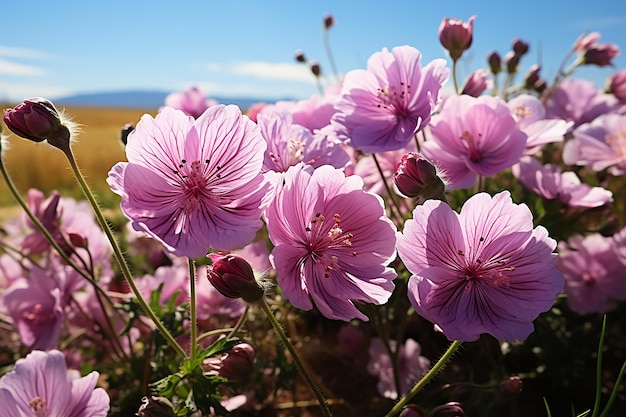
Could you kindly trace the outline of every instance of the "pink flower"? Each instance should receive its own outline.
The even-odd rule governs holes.
[[[612,236],[614,241],[613,247],[616,254],[621,263],[626,266],[626,226]]]
[[[485,90],[492,88],[493,81],[488,79],[489,75],[489,71],[485,69],[478,69],[470,74],[462,90],[461,94],[469,95],[473,97],[477,97],[481,95]]]
[[[618,46],[610,43],[601,44],[597,43],[601,36],[599,32],[593,32],[581,35],[574,44],[573,49],[581,55],[583,64],[591,64],[601,66],[610,66],[614,57],[618,56],[620,51]]]
[[[601,35],[599,32],[590,32],[579,36],[575,42],[573,46],[574,51],[579,53],[583,53],[592,47],[592,45],[596,44],[599,39],[600,39]]]
[[[467,22],[464,22],[456,18],[444,18],[440,24],[438,33],[440,42],[449,52],[451,59],[455,61],[459,59],[464,51],[470,48],[473,38],[473,22],[477,16],[474,15],[469,18]]]
[[[497,97],[483,96],[476,98],[466,95],[449,97],[445,102],[441,113],[432,120],[430,127],[433,140],[424,142],[422,149],[423,155],[439,166],[450,180],[449,188],[470,188],[480,175],[488,177],[514,165],[520,158],[525,148],[527,137],[518,127],[516,122],[510,114],[506,103]]]
[[[542,166],[538,160],[529,156],[524,156],[520,162],[512,167],[512,174],[528,188],[537,194],[547,199],[557,199],[564,204],[570,207],[577,208],[586,208],[599,207],[613,201],[613,197],[612,192],[600,187],[593,187],[581,182],[577,175],[573,172],[562,172],[558,165],[549,164]]]
[[[110,400],[108,394],[101,388],[95,388],[99,374],[94,371],[83,377],[74,379],[68,376],[64,355],[57,350],[46,352],[35,350],[30,353],[24,358],[17,361],[14,368],[0,379],[0,417],[33,416],[86,417],[106,417],[110,407]]]
[[[256,124],[244,117],[236,106],[215,105],[196,120],[170,108],[166,108],[154,118],[145,114],[129,138],[126,150],[128,161],[116,164],[111,170],[107,181],[113,191],[122,197],[121,205],[123,213],[132,220],[135,230],[142,230],[163,243],[165,247],[176,255],[197,258],[205,255],[210,248],[226,250],[242,247],[251,242],[260,226],[261,200],[265,192],[265,185],[261,170],[266,145]]]
[[[382,199],[378,196],[364,192],[362,180],[356,176],[345,177],[342,171],[329,166],[314,169],[300,165],[290,168],[285,174],[283,185],[266,211],[266,220],[269,237],[275,246],[271,254],[271,261],[278,273],[278,283],[284,295],[295,307],[307,310],[312,308],[311,297],[322,314],[328,318],[348,321],[354,318],[367,319],[354,305],[352,301],[362,301],[377,304],[385,303],[393,291],[396,272],[387,266],[395,257],[395,226],[385,215]]]
[[[500,340],[524,340],[533,330],[532,322],[540,313],[549,310],[563,287],[563,276],[555,269],[556,256],[553,252],[557,243],[548,237],[547,230],[541,226],[533,228],[532,214],[527,206],[512,203],[509,191],[504,191],[492,197],[485,193],[476,194],[469,199],[458,214],[442,201],[429,200],[414,209],[413,218],[405,223],[404,231],[398,237],[398,252],[407,269],[412,273],[408,286],[409,298],[417,313],[436,324],[450,340],[474,341],[485,332]]]
[[[339,145],[328,139],[326,131],[318,131],[315,135],[307,128],[293,123],[291,114],[285,111],[269,111],[260,113],[256,118],[263,137],[267,142],[267,149],[265,153],[263,164],[263,171],[285,172],[289,167],[301,162],[315,167],[327,164],[341,169],[349,163],[349,156]]]
[[[556,119],[546,119],[546,112],[543,103],[535,97],[526,94],[522,94],[510,100],[508,104],[512,117],[517,121],[519,129],[528,135],[526,145],[525,154],[532,154],[537,152],[547,143],[559,142],[563,141],[564,136],[572,125],[574,123]]]
[[[579,314],[600,313],[605,313],[617,307],[617,302],[626,299],[626,266],[619,261],[614,249],[615,243],[613,239],[605,237],[596,232],[585,237],[581,236],[575,236],[569,239],[567,243],[563,242],[559,243],[559,255],[557,267],[563,274],[565,278],[565,292],[567,296],[567,302],[571,309]]]
[[[364,152],[377,152],[395,150],[405,147],[415,133],[423,129],[429,122],[433,109],[440,99],[440,89],[449,77],[449,71],[445,66],[445,60],[437,59],[422,68],[421,63],[421,53],[416,49],[409,46],[394,47],[391,52],[385,48],[371,56],[368,61],[368,70],[353,70],[345,76],[340,97],[334,106],[338,112],[332,117],[331,122],[338,133],[339,139],[350,140],[353,147]]]
[[[581,125],[573,131],[574,137],[565,143],[562,156],[563,160],[566,164],[588,166],[593,170],[597,172],[608,168],[608,172],[616,176],[626,174],[626,115],[607,114],[598,117],[593,122]]]
[[[397,356],[401,395],[405,395],[428,371],[430,367],[430,360],[421,355],[421,347],[414,339],[407,339],[397,352]],[[392,364],[390,356],[381,339],[373,338],[369,350],[370,358],[367,368],[369,374],[379,377],[379,381],[377,385],[378,392],[383,396],[387,398],[395,399],[399,397],[395,383]],[[396,349],[396,342],[392,340],[390,343],[392,349]]]
[[[169,94],[166,98],[165,101],[166,106],[183,111],[187,115],[197,119],[205,110],[214,105],[218,104],[216,100],[207,98],[201,90],[197,86],[192,86],[182,92],[177,92]]]
[[[611,93],[618,99],[620,103],[626,103],[626,69],[623,69],[609,76],[607,92]]]

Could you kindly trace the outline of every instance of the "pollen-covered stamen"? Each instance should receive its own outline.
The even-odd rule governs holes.
[[[606,135],[606,143],[613,148],[620,157],[626,159],[626,131],[619,131],[621,132],[611,133]]]
[[[482,158],[482,157],[479,151],[473,135],[469,131],[464,131],[460,138],[461,140],[466,142],[468,147],[469,153],[469,159],[473,162],[479,162]],[[480,133],[478,136],[481,137]]]
[[[479,257],[469,262],[462,269],[463,278],[467,281],[467,285],[470,286],[472,282],[483,282],[496,287],[509,288],[510,282],[507,273],[515,271],[516,267],[508,264],[503,260],[489,260],[485,261]]]
[[[29,405],[36,417],[46,417],[47,414],[46,403],[41,397],[38,396],[30,400]]]
[[[309,234],[309,241],[308,245],[309,255],[315,262],[321,263],[324,267],[324,276],[329,277],[331,272],[337,267],[339,262],[337,256],[333,255],[329,255],[324,252],[330,249],[334,249],[351,248],[353,235],[352,233],[344,232],[340,225],[341,219],[339,214],[333,214],[333,223],[329,228],[324,215],[317,213],[310,222],[310,225],[305,229]],[[349,255],[356,258],[357,252],[351,250]]]
[[[48,322],[53,315],[50,311],[47,311],[39,302],[32,307],[31,311],[23,311],[22,316],[23,319],[28,321],[36,325]]]
[[[400,81],[400,88],[396,88],[395,86],[387,86],[377,89],[377,98],[381,101],[377,104],[377,108],[382,108],[391,111],[396,116],[402,118],[408,116],[409,112],[407,106],[407,101],[410,95],[411,85]]]
[[[183,159],[181,163],[182,169],[185,168],[184,173],[181,177],[185,188],[185,200],[182,207],[183,211],[188,214],[196,210],[199,204],[199,201],[206,192],[206,188],[208,181],[208,174],[206,170],[207,162],[203,163],[198,160],[192,162],[188,165],[186,165],[186,160]]]
[[[523,105],[518,105],[514,110],[513,115],[515,119],[518,123],[524,119],[532,114],[532,110],[528,107]]]
[[[303,161],[304,157],[304,142],[300,140],[296,139],[289,139],[287,143],[287,148],[285,153],[283,154],[276,152],[269,152],[268,155],[272,161],[280,171],[287,170],[289,166],[295,165],[299,162]]]

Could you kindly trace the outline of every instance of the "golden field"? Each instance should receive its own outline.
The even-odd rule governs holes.
[[[109,108],[68,107],[63,109],[80,127],[80,132],[72,147],[77,161],[84,175],[101,202],[106,207],[116,206],[120,200],[111,192],[106,182],[107,173],[116,162],[125,161],[125,151],[120,139],[121,128],[127,123],[136,124],[144,113],[148,113],[154,116],[158,110],[119,109]],[[3,155],[5,163],[13,181],[22,194],[26,195],[29,188],[37,188],[47,194],[56,188],[63,195],[78,198],[82,196],[65,158],[61,152],[45,143],[35,143],[10,134],[3,144]],[[5,218],[18,209],[4,182],[0,180],[0,219]],[[3,123],[2,128],[4,137],[11,133]],[[3,110],[12,106],[7,104],[0,107]]]

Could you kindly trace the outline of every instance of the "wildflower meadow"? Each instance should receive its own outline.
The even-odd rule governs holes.
[[[447,54],[426,63],[417,45],[393,45],[371,53],[366,68],[327,73],[301,51],[294,56],[318,81],[320,93],[306,100],[259,103],[244,109],[208,98],[198,86],[170,94],[159,110],[120,125],[115,134],[122,155],[102,178],[85,177],[75,147],[92,139],[78,130],[81,122],[46,98],[34,97],[4,109],[0,166],[7,193],[21,210],[3,220],[0,233],[0,417],[349,416],[369,417],[530,416],[617,417],[626,414],[626,111],[626,69],[616,68],[603,87],[576,76],[578,67],[612,67],[620,46],[602,42],[600,32],[582,33],[563,54],[563,63],[555,74],[544,74],[539,63],[529,62],[530,43],[513,38],[510,51],[492,51],[464,82],[458,78],[457,63],[471,47],[476,16],[466,19],[444,18],[429,42],[440,42]],[[44,142],[46,152],[61,160],[75,179],[72,192],[15,186],[31,167],[11,164],[13,143]],[[323,33],[333,30],[334,17],[323,18]],[[524,74],[521,63],[534,65]]]

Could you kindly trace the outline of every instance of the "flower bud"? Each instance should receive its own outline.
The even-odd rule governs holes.
[[[497,52],[493,51],[488,55],[487,59],[491,72],[495,75],[502,71],[501,60],[500,56]]]
[[[590,33],[584,34],[578,37],[573,46],[574,51],[579,53],[583,53],[586,51],[600,39],[601,35],[599,32],[592,32]]]
[[[404,196],[411,197],[421,197],[425,199],[432,198],[444,199],[445,184],[437,174],[436,168],[431,162],[414,152],[410,152],[402,156],[402,158],[396,165],[396,171],[393,178],[397,188]]]
[[[520,57],[521,57],[527,53],[529,49],[529,44],[525,42],[518,38],[514,38],[512,48],[514,53]]]
[[[507,378],[500,382],[500,389],[505,393],[513,395],[519,394],[522,390],[523,384],[522,380],[517,376],[513,376],[508,378]]]
[[[297,62],[304,63],[307,61],[305,56],[303,52],[299,50],[295,53],[294,57]]]
[[[145,397],[142,398],[142,404],[139,409],[136,415],[140,417],[176,417],[176,413],[174,412],[173,407],[169,400],[163,397],[152,396],[151,398]]]
[[[222,358],[222,365],[219,371],[219,375],[233,381],[239,381],[247,378],[252,373],[255,356],[255,350],[249,343],[241,343],[234,346],[231,351]]]
[[[208,272],[207,277],[211,284],[223,295],[229,298],[241,298],[245,301],[251,303],[258,301],[262,298],[264,291],[257,282],[252,268],[246,260],[238,256],[230,254],[224,256],[214,253],[208,255],[212,261],[212,265],[208,267]]]
[[[327,14],[324,20],[324,29],[327,30],[331,28],[334,24],[334,18],[332,14]]]
[[[424,414],[422,410],[419,406],[412,404],[405,406],[402,410],[399,416],[400,417],[424,417]]]
[[[44,98],[35,97],[27,100],[13,108],[4,110],[4,121],[6,125],[12,132],[21,137],[37,142],[41,142],[47,140],[51,145],[63,150],[69,150],[69,146],[71,134],[70,129],[61,121],[61,116],[51,101]]]
[[[430,417],[464,417],[464,411],[462,408],[460,403],[456,402],[450,402],[445,404],[437,406],[431,410]]]
[[[608,81],[607,92],[614,95],[621,103],[626,103],[626,69],[623,69],[615,73],[610,76]]]
[[[510,52],[506,54],[504,59],[508,74],[514,74],[517,72],[520,61],[521,56],[516,54],[512,51],[510,51]]]
[[[485,90],[491,87],[491,80],[488,79],[489,73],[486,69],[479,69],[471,73],[462,90],[461,94],[469,95],[473,97],[477,97],[481,95]]]
[[[541,65],[536,64],[532,66],[531,66],[525,76],[524,83],[525,88],[529,90],[533,90],[535,88],[535,84],[540,80],[540,76],[539,73],[541,69]]]
[[[595,44],[588,48],[583,54],[582,59],[583,64],[600,66],[600,67],[613,65],[612,59],[619,55],[620,51],[619,47],[617,45],[609,43],[604,44]]]
[[[455,61],[459,59],[464,51],[470,48],[473,38],[473,22],[476,17],[475,15],[469,18],[467,23],[455,18],[444,18],[441,23],[439,29],[439,39],[444,48],[448,50],[451,58]]]
[[[319,63],[315,62],[317,61],[312,61],[310,65],[311,72],[317,77],[319,77],[321,74],[321,69]]]

